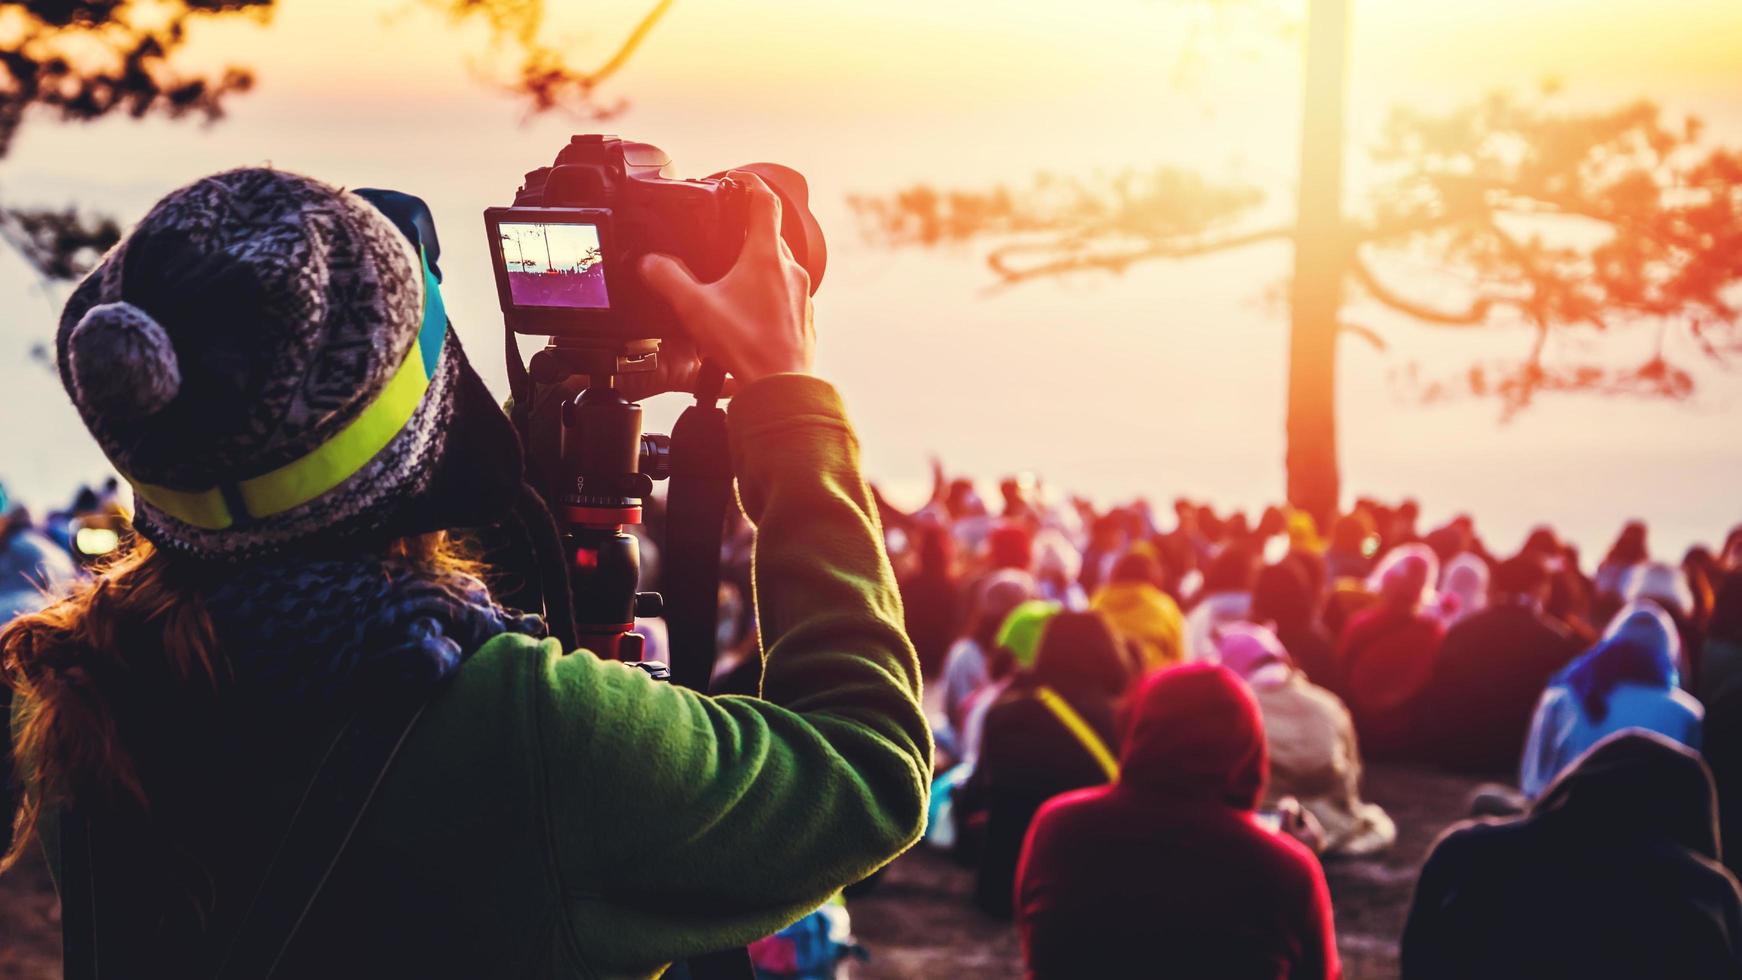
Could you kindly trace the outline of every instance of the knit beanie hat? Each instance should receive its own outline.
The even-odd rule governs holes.
[[[56,347],[62,382],[99,446],[136,492],[135,527],[162,549],[198,558],[234,560],[286,552],[331,552],[437,529],[490,524],[510,508],[520,481],[520,455],[512,427],[468,364],[442,308],[435,262],[440,250],[421,200],[373,191],[416,210],[419,220],[388,214],[360,195],[286,172],[256,168],[228,171],[195,182],[164,197],[75,291],[61,317]]]

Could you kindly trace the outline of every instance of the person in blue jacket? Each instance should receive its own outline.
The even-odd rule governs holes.
[[[1564,668],[1549,684],[1536,708],[1521,765],[1520,784],[1527,796],[1536,799],[1565,767],[1609,734],[1635,728],[1655,732],[1698,751],[1702,741],[1703,709],[1699,701],[1681,689],[1679,670],[1680,643],[1674,622],[1651,600],[1638,600],[1620,609],[1599,643]]]

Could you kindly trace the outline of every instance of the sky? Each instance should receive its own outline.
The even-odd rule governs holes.
[[[577,270],[584,265],[589,266],[598,260],[593,254],[600,246],[597,225],[589,224],[503,222],[500,227],[503,255],[516,263],[519,272],[542,273],[552,269]]]
[[[1039,170],[1083,174],[1175,163],[1250,182],[1284,206],[1294,180],[1300,113],[1299,3],[1192,4],[1181,0],[852,0],[678,0],[605,94],[629,101],[623,115],[600,125],[556,115],[533,117],[500,83],[507,64],[477,24],[456,26],[424,0],[281,0],[268,24],[242,18],[195,27],[186,54],[191,65],[247,64],[258,82],[216,126],[118,119],[78,127],[31,119],[0,166],[0,188],[11,203],[80,203],[132,221],[171,188],[223,167],[271,163],[349,186],[392,186],[427,198],[442,234],[446,305],[475,364],[501,390],[500,323],[480,212],[509,202],[522,173],[549,160],[571,132],[607,131],[663,145],[687,175],[764,159],[804,171],[832,253],[817,303],[819,370],[844,390],[872,475],[907,500],[924,490],[931,455],[982,479],[1031,470],[1053,488],[1111,501],[1139,493],[1253,507],[1282,496],[1286,314],[1277,299],[1290,259],[1280,243],[1127,272],[994,290],[979,247],[889,251],[861,239],[845,199],[918,183],[971,187],[1023,181]],[[1339,411],[1346,492],[1418,496],[1430,521],[1472,511],[1498,548],[1514,547],[1536,520],[1550,520],[1594,551],[1630,516],[1652,519],[1665,555],[1742,520],[1735,488],[1742,483],[1742,371],[1703,371],[1698,398],[1685,405],[1556,397],[1503,424],[1495,403],[1415,404],[1388,379],[1404,358],[1451,366],[1525,350],[1529,337],[1502,328],[1454,338],[1406,324],[1380,322],[1394,342],[1390,353],[1342,344]],[[1391,105],[1448,108],[1496,88],[1528,90],[1552,78],[1572,102],[1603,106],[1645,97],[1706,119],[1712,139],[1742,144],[1742,4],[1724,0],[1352,0],[1350,41],[1350,150],[1369,144]],[[42,364],[0,358],[0,474],[24,499],[51,500],[104,468]],[[573,0],[546,34],[583,62],[603,57],[647,7],[639,0]],[[19,352],[50,337],[62,290],[42,288],[12,255],[0,255],[0,289],[17,298],[0,313],[0,342]],[[650,407],[650,423],[666,425],[682,405],[672,396]],[[1355,199],[1371,175],[1353,165],[1347,181]]]

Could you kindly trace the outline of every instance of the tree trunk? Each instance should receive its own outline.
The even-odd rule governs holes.
[[[1304,103],[1291,305],[1290,353],[1287,416],[1287,491],[1290,504],[1313,515],[1324,530],[1338,509],[1340,493],[1336,432],[1336,351],[1343,286],[1350,244],[1341,213],[1345,90],[1345,57],[1348,0],[1310,0],[1305,59]]]

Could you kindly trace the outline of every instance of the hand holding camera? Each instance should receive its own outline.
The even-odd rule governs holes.
[[[639,548],[622,527],[639,522],[655,481],[670,477],[666,619],[673,621],[672,654],[680,669],[698,665],[680,684],[705,688],[710,677],[720,528],[732,498],[733,477],[724,412],[716,405],[728,379],[741,386],[774,374],[811,372],[814,344],[810,298],[826,269],[827,249],[801,174],[778,164],[754,163],[698,180],[678,178],[668,155],[657,147],[596,134],[573,136],[551,165],[528,172],[510,207],[488,208],[484,217],[505,324],[514,420],[524,444],[539,447],[528,456],[528,478],[561,529],[562,541],[548,543],[540,562],[566,565],[566,587],[541,588],[547,612],[557,624],[574,623],[573,643],[621,660],[639,661],[642,647],[631,632],[635,618],[661,614],[659,596],[639,593]],[[640,398],[671,391],[692,391],[697,397],[669,436],[643,433]],[[545,334],[547,345],[522,367],[516,334]],[[551,606],[552,593],[574,601]],[[717,371],[703,372],[703,355]]]
[[[812,370],[815,343],[809,273],[795,258],[781,235],[782,206],[779,198],[757,174],[733,170],[726,179],[746,201],[746,234],[739,257],[730,270],[716,282],[701,284],[681,261],[664,253],[644,256],[639,270],[650,287],[668,303],[703,355],[718,359],[742,385],[768,375],[787,372],[808,373]]]

